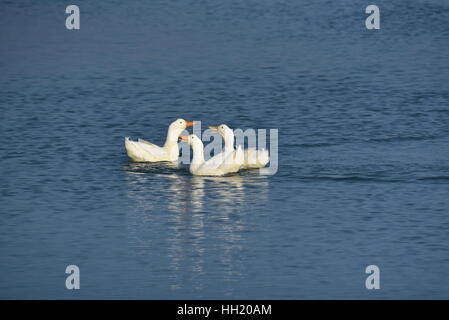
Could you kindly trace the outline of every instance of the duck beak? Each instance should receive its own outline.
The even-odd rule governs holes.
[[[209,126],[209,129],[216,131],[218,131],[218,126]]]
[[[197,123],[193,121],[190,121],[186,122],[186,127],[188,127],[192,126],[196,124]]]
[[[188,142],[188,136],[179,136],[179,138],[181,141]]]

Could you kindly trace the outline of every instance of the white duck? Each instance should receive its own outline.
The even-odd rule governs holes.
[[[230,153],[226,158],[220,157],[214,157],[206,161],[204,159],[204,146],[201,140],[198,136],[192,134],[188,136],[180,136],[179,138],[183,141],[190,145],[193,151],[193,157],[190,166],[189,170],[193,175],[212,176],[220,176],[225,174],[229,172],[226,164],[232,162],[231,158],[235,157],[234,153]],[[241,147],[239,145],[240,152],[242,152]]]
[[[140,162],[150,162],[171,161],[175,161],[179,158],[178,137],[186,128],[195,124],[195,122],[189,122],[183,119],[178,119],[173,122],[169,126],[166,140],[163,148],[142,139],[138,139],[138,141],[131,141],[128,136],[125,139],[125,146],[127,154],[133,161]]]
[[[224,125],[218,126],[210,126],[209,128],[216,131],[222,136],[225,141],[225,146],[224,151],[220,153],[209,159],[209,160],[216,159],[216,161],[220,161],[217,159],[227,160],[225,164],[228,172],[237,172],[241,169],[244,164],[244,153],[241,146],[238,147],[236,151],[234,148],[234,134],[232,130],[228,126]],[[232,154],[232,158],[228,156]]]
[[[265,167],[269,160],[269,155],[268,151],[263,148],[260,150],[253,148],[249,148],[244,150],[244,162],[241,167],[243,169],[261,168]],[[210,126],[209,128],[218,132],[223,138],[225,142],[225,150],[231,151],[234,150],[234,135],[233,130],[229,128],[226,124],[222,124],[218,126]]]

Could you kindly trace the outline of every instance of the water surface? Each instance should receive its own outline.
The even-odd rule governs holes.
[[[381,30],[365,30],[365,1],[126,1],[76,1],[81,10],[81,30],[65,30],[65,5],[54,1],[3,1],[0,5],[0,176],[0,298],[141,298],[145,299],[204,298],[363,298],[449,298],[449,163],[449,61],[449,5],[447,1],[376,1],[381,10]],[[234,128],[279,128],[279,170],[275,176],[260,176],[257,171],[246,171],[226,177],[191,177],[185,164],[179,168],[163,164],[135,164],[128,160],[122,143],[125,135],[163,144],[168,123],[179,117],[202,121],[204,126],[225,123]],[[381,291],[365,290],[365,266],[376,263],[381,268]],[[65,290],[65,266],[75,264],[81,268],[81,291]]]

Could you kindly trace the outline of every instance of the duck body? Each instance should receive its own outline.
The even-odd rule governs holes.
[[[176,161],[179,156],[179,149],[177,143],[170,144],[166,144],[162,147],[156,145],[142,139],[138,139],[138,141],[132,141],[129,137],[125,137],[125,146],[127,154],[129,158],[136,162],[151,162],[172,161]]]
[[[245,169],[262,168],[266,166],[269,161],[269,155],[268,151],[264,149],[258,150],[255,148],[248,148],[243,151],[243,157],[242,161],[239,154],[238,160],[241,161],[239,169],[236,170]],[[212,126],[208,128],[215,130],[223,137],[225,144],[225,150],[230,151],[234,150],[234,135],[233,130],[226,125],[222,124],[218,126]],[[237,162],[235,165],[237,166]]]
[[[174,161],[178,160],[179,156],[178,137],[188,126],[192,126],[195,122],[188,122],[182,119],[178,119],[169,125],[165,144],[161,147],[150,142],[140,139],[136,141],[129,140],[129,136],[125,138],[125,148],[129,158],[136,162],[149,162]]]
[[[217,163],[221,163],[222,168],[228,173],[234,173],[239,171],[244,163],[244,154],[243,150],[240,145],[236,150],[226,151],[226,150],[216,155],[208,160],[213,162],[217,161]]]
[[[189,144],[193,151],[193,157],[189,169],[190,173],[194,175],[205,176],[221,176],[225,174],[230,172],[227,164],[232,163],[234,160],[235,154],[231,152],[232,153],[225,153],[220,156],[218,155],[213,157],[206,161],[204,159],[204,146],[200,138],[193,134],[187,136],[180,136],[181,140]],[[241,156],[243,159],[243,150],[241,150]]]
[[[262,148],[261,150],[257,150],[256,148],[249,148],[244,151],[244,162],[242,166],[243,169],[246,169],[261,168],[265,167],[269,161],[269,155],[268,151]]]
[[[244,154],[243,150],[241,146],[240,146],[235,150],[226,150],[216,155],[208,160],[209,161],[214,161],[221,162],[224,169],[229,173],[234,173],[239,171],[242,167],[244,163]]]

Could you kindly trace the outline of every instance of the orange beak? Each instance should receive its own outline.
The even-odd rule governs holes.
[[[181,141],[188,142],[188,136],[179,136],[179,138]]]
[[[187,121],[186,123],[186,127],[188,127],[192,126],[196,124],[196,122],[192,121]]]

